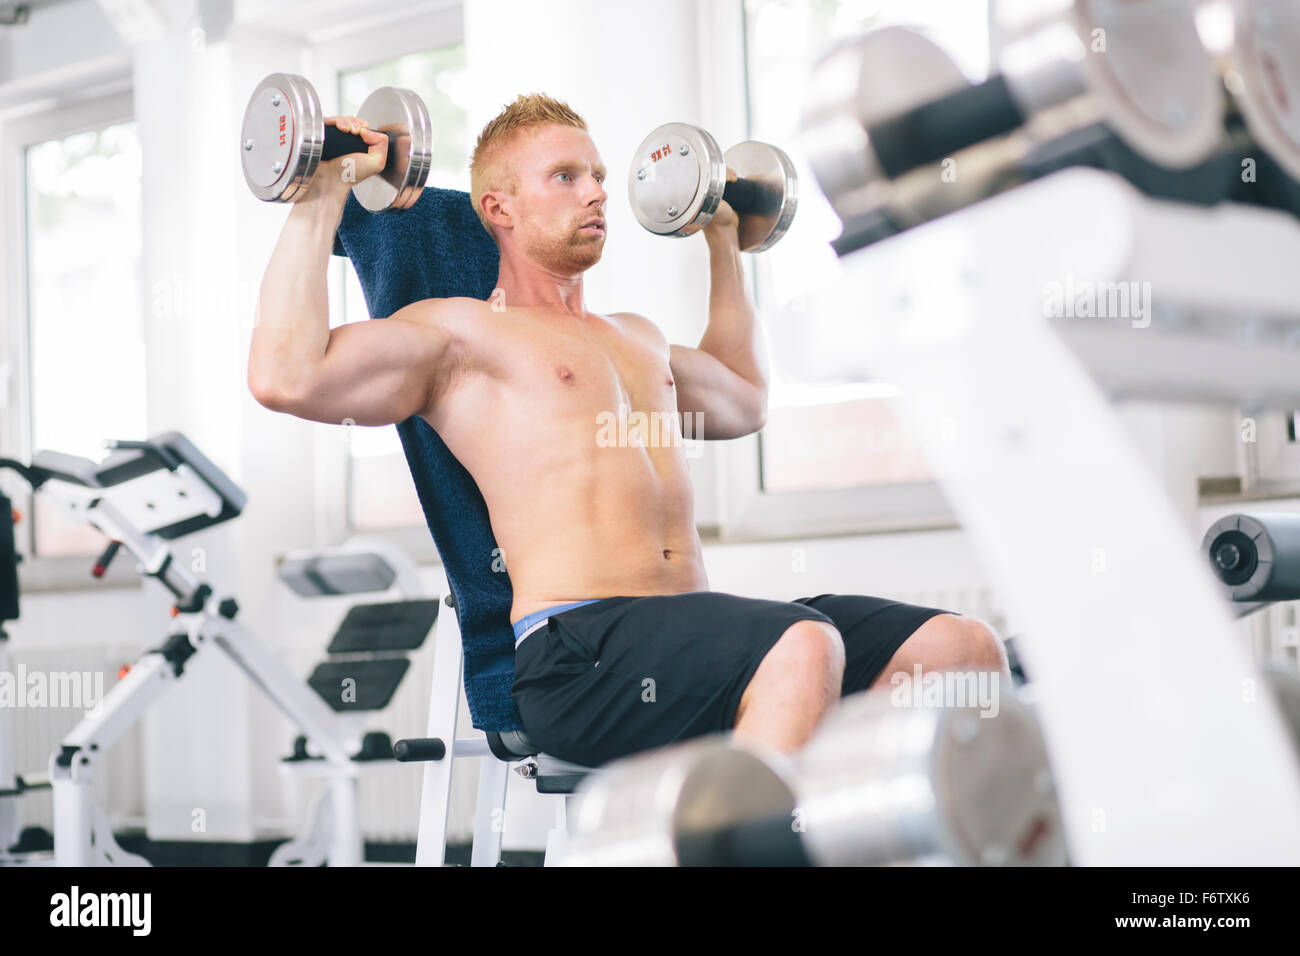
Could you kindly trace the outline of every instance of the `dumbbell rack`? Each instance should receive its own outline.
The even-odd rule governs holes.
[[[1300,770],[1279,712],[1245,647],[1235,635],[1227,606],[1190,529],[1179,517],[1111,406],[1113,397],[1153,397],[1300,408],[1300,341],[1260,342],[1258,316],[1300,330],[1300,225],[1284,213],[1227,205],[1208,210],[1145,198],[1113,174],[1078,168],[1053,175],[842,258],[842,279],[821,304],[843,317],[847,342],[834,342],[837,355],[899,385],[898,411],[909,434],[916,437],[1018,628],[1018,643],[1035,684],[1073,860],[1082,865],[1300,864]],[[1048,283],[1148,281],[1155,305],[1149,328],[1140,317],[1099,319],[1045,318]],[[936,395],[947,427],[933,428]]]

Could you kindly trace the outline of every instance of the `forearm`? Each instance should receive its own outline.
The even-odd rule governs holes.
[[[710,258],[709,318],[699,345],[700,350],[708,353],[745,380],[765,392],[769,381],[764,338],[761,325],[746,290],[737,234],[734,227],[720,234],[705,230]]]
[[[315,190],[292,206],[266,271],[259,294],[257,316],[251,342],[248,379],[255,393],[289,395],[302,386],[301,377],[324,357],[330,337],[327,274],[334,238],[347,196],[346,190]]]

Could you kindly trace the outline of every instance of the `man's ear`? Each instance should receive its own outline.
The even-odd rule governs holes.
[[[502,200],[506,194],[496,191],[484,192],[480,200],[481,208],[485,218],[492,226],[502,228],[513,228],[513,215],[504,207]]]

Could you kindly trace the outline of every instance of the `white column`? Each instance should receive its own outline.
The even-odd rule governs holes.
[[[134,53],[135,104],[144,158],[142,285],[144,290],[150,432],[180,428],[249,494],[243,516],[209,534],[180,542],[177,559],[202,563],[201,572],[218,590],[236,595],[244,624],[267,645],[276,646],[278,594],[273,561],[277,553],[311,540],[313,510],[302,499],[310,477],[312,426],[265,411],[249,396],[245,374],[257,287],[287,210],[255,201],[246,189],[239,166],[238,131],[248,93],[265,72],[301,72],[304,48],[300,40],[230,28],[228,9],[217,3],[168,24],[165,30],[138,43]],[[155,706],[146,722],[147,805],[150,836],[159,839],[247,840],[260,836],[258,821],[288,821],[285,788],[274,765],[291,743],[292,728],[213,647],[187,677],[182,691]],[[203,809],[207,832],[196,835],[192,826],[196,810]]]

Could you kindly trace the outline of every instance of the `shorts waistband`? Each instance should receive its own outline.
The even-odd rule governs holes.
[[[549,617],[571,609],[594,603],[600,599],[590,599],[563,604],[543,609],[527,615],[512,625],[515,638],[515,647],[518,648],[525,638],[545,624]]]

